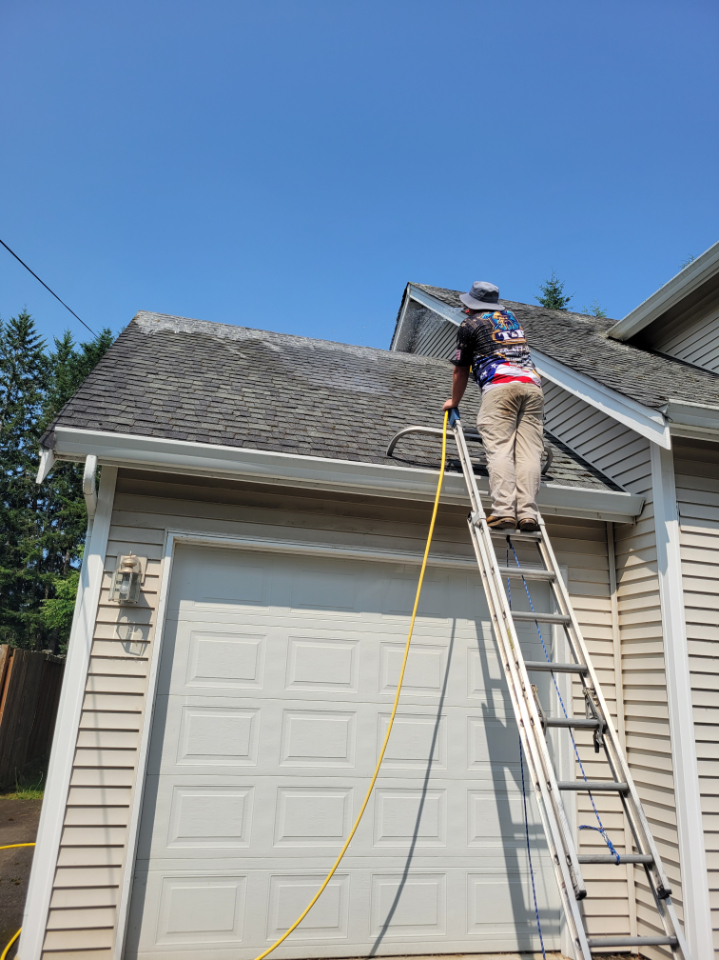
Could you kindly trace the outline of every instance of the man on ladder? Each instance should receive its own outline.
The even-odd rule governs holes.
[[[473,283],[470,293],[460,295],[467,315],[458,329],[451,397],[443,406],[444,411],[457,408],[465,392],[471,368],[483,395],[477,424],[486,453],[493,509],[486,521],[494,529],[518,528],[524,533],[538,530],[537,496],[539,491],[543,445],[543,396],[540,379],[532,361],[524,331],[516,318],[499,300],[498,286],[481,281]]]

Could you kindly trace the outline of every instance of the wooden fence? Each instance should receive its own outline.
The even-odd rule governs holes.
[[[36,652],[0,645],[0,791],[14,786],[26,767],[34,761],[40,761],[50,753],[63,675],[64,659],[44,651]]]

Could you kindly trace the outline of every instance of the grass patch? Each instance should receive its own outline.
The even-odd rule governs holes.
[[[24,775],[16,776],[15,786],[15,790],[9,790],[0,794],[0,799],[29,800],[35,800],[42,799],[44,795],[45,783],[45,772],[44,765],[38,770],[38,764],[32,764],[36,769],[27,771]]]

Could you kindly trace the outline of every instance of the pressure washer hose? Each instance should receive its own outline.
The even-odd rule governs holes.
[[[20,928],[14,935],[8,943],[0,956],[0,960],[6,960],[8,954],[10,949],[19,937],[22,928]],[[8,845],[0,846],[0,850],[22,847],[35,847],[35,842],[27,842],[25,843],[10,844]]]
[[[421,568],[418,583],[404,655],[393,706],[387,730],[374,773],[359,813],[340,853],[327,876],[306,909],[281,937],[270,947],[255,959],[262,960],[275,950],[299,925],[308,914],[326,888],[345,854],[363,816],[379,773],[396,715],[420,598],[430,548],[439,505],[439,499],[445,470],[448,412],[445,412],[443,427],[442,450],[441,462],[432,515]],[[20,935],[19,929],[7,945],[0,956],[0,960],[5,960],[10,949]],[[34,842],[4,846],[0,849],[8,849],[14,847],[35,846]]]
[[[414,604],[392,711],[384,740],[373,776],[358,815],[343,847],[332,867],[319,889],[304,911],[279,939],[255,959],[262,960],[275,950],[300,924],[318,900],[332,878],[344,856],[356,832],[364,813],[376,782],[388,743],[397,711],[403,681],[421,593],[430,548],[438,510],[440,494],[445,470],[448,412],[444,414],[441,463],[431,520],[418,582]]]

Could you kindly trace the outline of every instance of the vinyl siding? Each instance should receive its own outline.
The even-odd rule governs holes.
[[[702,304],[688,316],[666,328],[657,336],[652,345],[657,350],[715,372],[719,372],[719,303]]]
[[[456,347],[457,326],[451,322],[440,317],[432,311],[414,301],[409,301],[402,326],[393,348],[394,350],[450,360]]]
[[[675,445],[675,478],[680,521],[680,543],[697,755],[713,924],[715,949],[719,949],[719,452],[717,445],[695,441],[676,440]]]
[[[123,873],[128,868],[127,842],[130,808],[135,788],[140,731],[148,705],[146,698],[150,652],[155,632],[164,539],[169,528],[190,533],[270,537],[421,552],[427,532],[429,505],[292,492],[239,483],[192,480],[120,471],[81,723],[43,957],[110,960],[115,939],[116,910]],[[602,677],[610,706],[616,698],[605,525],[596,521],[551,519],[548,525],[559,563],[566,566],[575,609]],[[631,932],[626,869],[623,865],[606,880],[600,880],[596,867],[585,868],[592,901],[587,901],[590,934]],[[149,558],[142,602],[125,622],[128,607],[120,609],[107,601],[111,575],[117,557],[130,551]],[[438,552],[471,558],[464,508],[442,508],[434,542]],[[620,845],[624,844],[622,815],[609,798],[600,799],[604,823]],[[592,749],[585,741],[580,744],[590,778],[594,771]],[[582,840],[594,848],[596,835],[583,830]],[[591,822],[580,800],[579,822]],[[138,636],[124,641],[119,635],[133,629]]]
[[[629,764],[674,892],[673,900],[682,919],[682,906],[669,721],[667,699],[661,607],[658,576],[649,441],[554,384],[544,382],[546,423],[553,433],[622,486],[645,497],[646,505],[637,523],[614,526],[617,585],[617,600],[621,646],[626,748]],[[658,933],[656,909],[643,870],[635,869],[638,936]],[[662,955],[650,947],[646,955]]]

